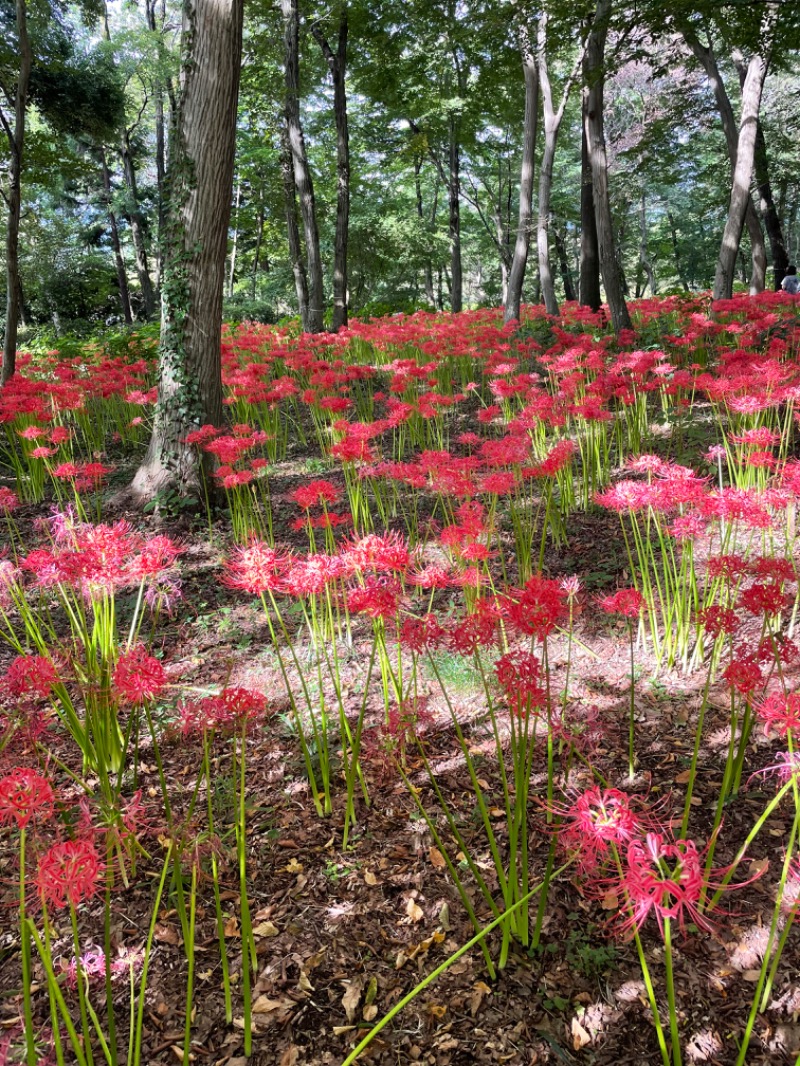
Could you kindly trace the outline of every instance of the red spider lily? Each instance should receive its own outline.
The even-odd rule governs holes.
[[[407,616],[403,619],[398,632],[398,638],[402,646],[418,654],[440,647],[446,638],[446,631],[441,625],[435,615],[428,614],[420,618]]]
[[[742,592],[739,597],[737,605],[754,615],[773,615],[779,613],[792,603],[792,597],[782,590],[781,584],[773,582],[758,582]]]
[[[559,623],[566,614],[565,604],[566,596],[558,580],[546,578],[537,574],[530,577],[523,588],[515,591],[509,601],[508,614],[510,621],[521,633],[534,636],[542,641]]]
[[[358,587],[348,590],[347,597],[348,610],[354,613],[363,613],[374,619],[385,618],[396,615],[400,605],[402,596],[402,585],[394,578],[369,576],[365,580],[363,587]]]
[[[728,581],[735,581],[748,572],[748,564],[744,557],[738,555],[729,554],[710,557],[708,561],[708,573],[711,578],[722,578]]]
[[[698,611],[697,620],[711,636],[716,639],[721,634],[732,635],[736,633],[740,625],[740,621],[734,610],[717,605],[712,605]]]
[[[507,701],[510,711],[518,717],[525,717],[535,708],[540,708],[546,704],[547,694],[543,684],[542,665],[533,653],[522,651],[514,651],[501,656],[495,663],[495,672],[498,683]]]
[[[163,690],[167,683],[167,676],[163,666],[159,661],[149,654],[143,645],[136,645],[119,656],[113,675],[113,686],[120,699],[124,702],[135,705],[155,699]]]
[[[644,596],[635,588],[619,589],[615,594],[600,598],[597,603],[604,612],[611,614],[618,614],[630,619],[637,619],[645,606]]]
[[[288,498],[296,503],[306,511],[315,506],[326,506],[335,505],[341,497],[341,493],[334,484],[326,480],[314,480],[305,485],[298,488],[289,494]]]
[[[251,689],[233,686],[225,688],[218,694],[182,704],[179,710],[179,720],[181,732],[186,734],[217,731],[226,732],[246,729],[252,724],[264,717],[267,711],[267,700],[263,694]]]
[[[51,660],[42,655],[21,655],[13,659],[6,672],[3,683],[10,695],[17,698],[33,694],[45,698],[49,696],[53,688],[60,680]]]
[[[0,486],[0,510],[8,513],[16,509],[19,505],[19,498],[12,490],[5,486]]]
[[[294,560],[286,572],[283,581],[283,591],[294,597],[302,597],[322,594],[325,590],[348,574],[347,560],[341,556],[318,553],[308,555]]]
[[[79,838],[54,845],[40,857],[36,879],[37,890],[47,905],[60,909],[68,905],[75,906],[93,895],[97,889],[104,867],[92,841],[86,838]]]
[[[140,581],[152,577],[158,576],[171,569],[175,564],[183,549],[167,536],[161,535],[150,538],[144,543],[137,555],[130,559],[127,566],[128,571],[133,581]]]
[[[25,768],[16,768],[8,775],[0,779],[0,825],[5,825],[15,821],[19,829],[24,829],[32,819],[38,818],[44,820],[52,815],[56,797],[48,780],[33,770]]]
[[[685,926],[687,917],[696,925],[709,931],[714,926],[700,911],[698,906],[706,888],[713,887],[705,879],[701,855],[692,841],[683,839],[671,840],[656,832],[648,832],[643,840],[634,840],[627,848],[625,875],[620,886],[631,905],[631,914],[621,922],[621,929],[641,928],[649,915],[654,914],[660,929],[663,933],[665,919],[677,919],[682,930]],[[725,886],[729,888],[742,886]]]
[[[452,650],[460,654],[469,655],[474,654],[479,648],[494,645],[498,642],[500,617],[497,605],[492,601],[483,599],[477,601],[472,612],[463,616],[461,620],[451,625],[448,632],[447,643]]]
[[[759,718],[764,722],[764,731],[766,735],[776,734],[784,739],[790,731],[794,737],[800,727],[800,693],[791,693],[787,694],[780,692],[771,694],[758,704],[756,708]]]
[[[362,571],[367,570],[405,572],[411,564],[412,556],[408,544],[402,534],[395,532],[389,532],[382,534],[370,534],[347,542],[342,548],[342,555],[350,569]]]
[[[620,850],[631,842],[642,830],[643,823],[632,807],[630,797],[618,789],[593,786],[582,793],[568,806],[556,810],[563,820],[559,832],[560,843],[567,852],[576,856],[581,870],[585,872],[596,871],[612,854],[612,847],[616,846]]]
[[[268,591],[277,592],[282,590],[285,575],[292,558],[287,553],[275,550],[263,541],[254,540],[247,546],[236,548],[230,556],[225,566],[224,583],[232,588],[242,590],[255,595],[261,595]]]
[[[722,676],[732,688],[744,695],[750,695],[764,680],[760,666],[753,656],[740,652],[737,656],[727,667],[723,672]]]

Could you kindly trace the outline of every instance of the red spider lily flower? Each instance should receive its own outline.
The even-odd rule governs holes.
[[[764,731],[766,735],[776,734],[784,739],[790,731],[794,737],[800,728],[800,692],[785,694],[781,692],[771,694],[758,704],[756,708],[759,718],[764,722]]]
[[[716,605],[712,605],[698,611],[697,620],[712,637],[716,639],[721,634],[732,635],[736,633],[740,625],[740,620],[732,609]]]
[[[225,688],[218,694],[182,704],[179,710],[180,729],[184,735],[216,731],[227,732],[236,729],[243,730],[262,718],[267,710],[267,700],[263,694],[251,689],[233,686]]]
[[[284,576],[291,560],[290,556],[284,552],[277,551],[262,541],[254,540],[249,545],[235,549],[230,556],[225,567],[224,583],[232,588],[242,590],[255,595],[261,595],[266,591],[278,592],[282,590]]]
[[[33,694],[45,698],[49,696],[53,688],[60,680],[51,660],[42,655],[21,655],[13,659],[6,672],[3,683],[10,695],[17,698]]]
[[[61,909],[68,905],[77,906],[80,902],[89,898],[96,892],[104,867],[92,842],[87,837],[55,844],[40,857],[36,879],[37,891],[49,906]]]
[[[445,640],[446,632],[434,614],[427,614],[419,618],[408,615],[403,619],[398,632],[398,638],[402,646],[418,654],[440,647]]]
[[[121,701],[135,705],[154,700],[161,693],[167,683],[167,675],[161,662],[149,654],[143,645],[136,645],[119,656],[113,675],[113,686]]]
[[[708,561],[708,573],[711,578],[722,578],[730,581],[738,579],[748,572],[748,565],[743,556],[730,554],[710,557]]]
[[[169,537],[164,535],[159,535],[151,538],[145,542],[138,554],[131,559],[128,564],[129,573],[134,581],[141,581],[147,578],[157,576],[172,568],[183,549]]]
[[[759,582],[742,592],[739,597],[737,605],[755,615],[773,615],[779,613],[792,603],[792,597],[782,590],[781,585],[774,582]]]
[[[736,657],[723,672],[722,676],[732,688],[744,695],[750,695],[764,680],[760,666],[753,656],[741,653]]]
[[[509,619],[521,633],[534,636],[542,641],[558,625],[566,613],[565,604],[566,596],[558,580],[546,578],[536,573],[527,581],[523,589],[517,590],[513,593],[508,608]]]
[[[468,655],[474,654],[482,647],[494,645],[498,642],[498,633],[500,617],[496,604],[486,599],[477,601],[472,612],[463,616],[461,620],[451,625],[448,633],[447,642],[450,648],[459,654]]]
[[[526,717],[535,708],[540,708],[546,704],[547,695],[544,687],[541,664],[534,654],[522,650],[502,655],[494,664],[497,681],[506,699],[510,711],[518,717]]]
[[[347,594],[347,606],[349,611],[353,613],[363,613],[374,619],[385,618],[395,615],[399,609],[402,596],[402,587],[396,579],[385,577],[375,577],[371,576],[366,578],[363,586],[350,589]]]
[[[708,930],[713,926],[699,911],[698,906],[705,886],[701,856],[693,842],[688,840],[668,840],[660,833],[648,832],[644,840],[633,840],[627,850],[627,863],[622,887],[631,905],[631,914],[622,924],[623,930],[634,926],[639,930],[650,914],[654,914],[662,933],[665,919],[677,919],[681,928],[685,926],[687,916],[695,925]]]
[[[631,842],[642,830],[642,821],[632,808],[631,799],[627,794],[618,789],[593,786],[579,795],[571,805],[555,810],[563,819],[559,832],[560,843],[568,853],[576,856],[580,869],[584,872],[596,871],[610,857],[614,846],[621,850]]]
[[[25,768],[16,768],[8,775],[0,779],[0,825],[5,825],[15,821],[19,829],[24,829],[33,818],[46,819],[52,815],[56,797],[48,780],[33,770]]]
[[[405,572],[412,563],[412,555],[407,542],[403,535],[397,532],[388,532],[383,534],[369,534],[350,541],[343,546],[342,554],[351,570],[365,570]]]
[[[757,661],[765,664],[773,662],[785,666],[797,661],[800,656],[800,649],[795,642],[782,633],[768,635],[761,640],[756,651]]]
[[[644,596],[635,588],[619,589],[615,594],[600,598],[598,602],[601,609],[605,612],[611,614],[618,614],[630,619],[637,619],[645,606]]]
[[[14,510],[19,506],[19,498],[12,490],[5,486],[0,486],[0,510],[9,513]]]
[[[335,485],[329,481],[321,479],[312,481],[305,485],[298,488],[288,495],[288,498],[298,504],[302,509],[307,510],[315,506],[327,506],[334,505],[341,499],[341,494]]]

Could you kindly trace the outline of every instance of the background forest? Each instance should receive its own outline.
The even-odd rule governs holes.
[[[495,0],[366,0],[321,5],[304,0],[247,3],[225,299],[226,318],[271,322],[299,312],[296,268],[307,265],[308,286],[322,285],[326,322],[332,321],[336,247],[346,241],[348,310],[359,317],[422,307],[456,310],[505,302],[519,219],[519,189],[525,130],[525,54],[537,70],[533,229],[544,227],[557,299],[578,297],[581,253],[581,108],[590,88],[584,44],[595,5],[553,4],[538,13]],[[175,100],[180,24],[180,6],[166,0],[79,6],[28,0],[31,64],[27,134],[22,169],[19,268],[23,330],[55,330],[154,318],[160,281],[159,229],[163,219],[170,116]],[[639,3],[617,6],[609,25],[602,88],[611,212],[623,293],[632,297],[705,289],[712,285],[731,188],[730,134],[738,131],[743,78],[760,30],[749,5],[709,6],[707,12]],[[794,31],[784,12],[761,100],[751,212],[736,262],[736,285],[760,289],[764,255],[781,270],[800,253],[797,147],[800,124]],[[0,56],[3,126],[11,139],[18,64],[14,3],[3,0]],[[542,155],[564,102],[547,203],[542,204]],[[297,185],[286,157],[288,128],[304,142],[307,170]],[[542,297],[535,236],[523,299],[536,304]],[[7,197],[13,153],[4,137],[4,193]],[[336,205],[341,185],[349,186],[349,220]],[[296,98],[284,71],[298,79]]]

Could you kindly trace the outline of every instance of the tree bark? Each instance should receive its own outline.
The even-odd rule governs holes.
[[[582,94],[581,178],[581,220],[579,282],[579,303],[596,312],[601,308],[600,263],[591,169],[586,132],[586,115],[588,104],[588,88],[584,87]]]
[[[504,310],[504,321],[520,320],[523,287],[530,245],[535,156],[538,121],[539,80],[534,49],[527,26],[520,25],[518,33],[525,89],[525,103],[523,133],[523,145],[520,182],[519,210],[516,239],[511,267],[509,273],[507,292]]]
[[[713,91],[722,126],[731,167],[732,181],[736,166],[738,147],[738,129],[732,105],[728,94],[712,47],[702,43],[692,27],[684,26],[681,31],[685,41],[695,57],[701,65]],[[764,290],[767,260],[763,234],[756,210],[751,198],[746,208],[745,223],[750,241],[752,262],[751,293],[756,294]],[[744,82],[744,73],[739,79]]]
[[[323,276],[313,183],[306,150],[299,105],[299,13],[298,0],[281,0],[285,31],[284,36],[285,82],[286,90],[285,109],[293,176],[299,202],[305,237],[309,298],[307,331],[315,334],[324,330],[324,293]]]
[[[264,190],[262,186],[259,191],[259,207],[257,221],[257,231],[252,270],[251,281],[251,300],[255,301],[257,290],[258,271],[260,266],[261,250],[263,239],[263,231],[265,219]]]
[[[550,263],[548,231],[550,224],[550,204],[552,188],[553,171],[557,140],[564,113],[574,81],[582,62],[582,54],[564,86],[558,109],[554,107],[547,61],[547,12],[540,14],[537,41],[537,58],[540,92],[543,104],[545,142],[540,166],[538,208],[537,237],[538,264],[541,290],[547,313],[554,316],[558,314],[558,306]]]
[[[564,289],[565,299],[568,303],[576,300],[576,295],[565,242],[557,227],[553,227],[554,242],[556,246],[561,276]]]
[[[149,269],[146,244],[144,219],[139,204],[137,178],[132,158],[128,130],[123,130],[121,144],[121,155],[123,166],[123,172],[128,191],[130,206],[126,215],[130,228],[141,295],[143,316],[148,320],[153,317],[155,310],[155,297]]]
[[[337,207],[333,271],[333,311],[332,328],[335,333],[348,323],[348,250],[350,199],[350,160],[346,84],[347,45],[348,39],[348,14],[346,4],[341,12],[336,53],[318,26],[314,26],[312,32],[321,48],[331,73],[334,92],[334,115],[337,139]]]
[[[230,259],[227,284],[227,294],[229,300],[233,297],[236,266],[237,258],[239,235],[239,217],[241,201],[241,175],[237,177],[235,188],[233,237],[231,242]]]
[[[715,300],[730,299],[732,295],[736,258],[749,205],[752,209],[750,186],[753,174],[756,134],[761,99],[768,66],[768,53],[762,52],[751,57],[742,89],[742,110],[736,150],[736,161],[733,172],[732,187],[727,220],[723,234],[715,276],[713,294]],[[751,277],[751,286],[758,284]]]
[[[449,119],[448,162],[449,230],[451,256],[450,307],[452,312],[457,313],[463,309],[463,281],[460,215],[460,146],[459,142],[460,122],[457,116],[451,115]]]
[[[622,282],[615,246],[608,183],[608,170],[604,131],[604,116],[605,46],[613,0],[597,0],[594,18],[587,42],[585,71],[588,76],[588,93],[585,117],[586,138],[591,171],[601,273],[614,332],[631,328],[631,322],[623,292]]]
[[[117,275],[121,308],[125,323],[131,325],[133,320],[125,261],[123,256],[116,215],[112,206],[112,186],[104,147],[101,151],[101,171],[103,183],[104,197]]]
[[[26,0],[16,0],[16,47],[19,53],[19,70],[15,94],[13,127],[1,109],[2,124],[7,136],[10,152],[8,193],[6,197],[8,212],[6,235],[6,317],[0,387],[15,374],[18,331],[22,307],[19,267],[19,232],[21,217],[21,177],[24,149],[28,95],[32,63],[32,51],[28,35]]]
[[[680,283],[685,292],[690,292],[690,287],[683,266],[680,254],[676,224],[675,219],[671,211],[667,211],[667,218],[669,223],[674,262],[677,276]]]
[[[639,215],[640,227],[640,237],[639,256],[640,264],[650,287],[651,296],[656,296],[658,291],[656,279],[648,249],[648,242],[646,206],[646,193],[642,190]]]
[[[302,327],[304,332],[312,332],[309,311],[309,297],[307,273],[301,246],[297,214],[297,199],[289,141],[288,128],[284,125],[282,132],[281,167],[283,181],[289,252]]]
[[[421,226],[425,228],[425,218],[420,177],[421,173],[422,159],[416,155],[414,160],[415,176],[415,190],[417,214]],[[431,261],[429,257],[425,260],[424,273],[426,300],[432,307],[436,307],[436,296],[433,283],[433,271]]]
[[[754,161],[756,183],[759,196],[759,206],[769,242],[772,261],[775,291],[779,291],[789,264],[789,259],[781,221],[781,217],[773,196],[769,173],[769,163],[765,139],[761,121],[757,122]]]
[[[171,486],[184,495],[199,491],[204,457],[197,446],[186,443],[187,434],[205,424],[223,424],[221,361],[222,304],[234,165],[237,108],[242,46],[243,0],[183,0],[180,84],[170,146],[167,188],[169,193],[162,301],[162,324],[159,354],[159,393],[149,451],[133,482],[132,491],[139,499],[150,499]]]

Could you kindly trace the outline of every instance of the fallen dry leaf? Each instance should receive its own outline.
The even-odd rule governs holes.
[[[440,850],[432,846],[429,850],[429,858],[432,865],[433,866],[438,869],[442,869],[446,867],[446,862],[444,857]]]
[[[578,1051],[591,1042],[591,1036],[576,1018],[572,1018],[571,1029],[574,1050]]]
[[[174,945],[180,944],[180,936],[177,930],[174,926],[157,923],[155,927],[154,935],[154,939],[159,942]]]
[[[355,1018],[356,1013],[361,997],[364,985],[364,981],[363,977],[357,977],[346,983],[346,989],[341,1001],[345,1009],[348,1020],[351,1023]]]
[[[277,936],[279,931],[272,921],[265,921],[254,926],[252,931],[255,936],[265,938]]]
[[[409,898],[406,905],[406,914],[412,922],[420,922],[424,917],[424,913],[413,898]]]
[[[379,883],[377,878],[375,874],[369,870],[364,871],[364,880],[366,884],[370,886],[374,886]]]

